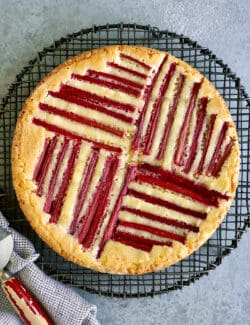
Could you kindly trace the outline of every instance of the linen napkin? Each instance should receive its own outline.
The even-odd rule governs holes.
[[[8,264],[6,269],[17,277],[26,288],[40,303],[43,308],[47,313],[52,321],[56,325],[98,325],[99,323],[96,318],[96,306],[90,304],[74,291],[70,288],[54,280],[45,274],[35,265],[34,261],[39,257],[30,241],[10,227],[7,221],[0,211],[0,226],[12,234],[14,241],[14,251]],[[18,325],[22,323],[5,296],[4,292],[0,288],[0,325]]]

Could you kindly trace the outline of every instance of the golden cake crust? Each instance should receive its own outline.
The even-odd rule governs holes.
[[[141,274],[167,267],[189,255],[207,240],[221,223],[233,200],[237,186],[239,165],[239,150],[236,130],[228,109],[224,101],[210,82],[201,75],[198,71],[182,61],[169,54],[169,58],[180,66],[190,78],[203,79],[202,91],[211,99],[208,106],[210,113],[216,112],[222,121],[230,121],[230,136],[236,141],[226,163],[218,177],[199,176],[199,181],[203,182],[209,189],[213,189],[230,196],[229,200],[221,202],[219,207],[210,207],[205,220],[200,223],[199,232],[195,234],[189,231],[185,245],[174,241],[172,247],[164,246],[154,246],[150,252],[145,252],[112,240],[108,241],[100,258],[96,259],[91,250],[84,251],[75,237],[68,234],[64,221],[57,224],[49,223],[49,217],[43,210],[41,197],[37,196],[35,192],[36,186],[32,180],[32,175],[35,164],[45,138],[51,136],[51,132],[32,124],[31,119],[37,112],[39,103],[47,96],[48,90],[56,90],[69,79],[72,72],[81,74],[84,69],[88,68],[103,71],[106,60],[113,60],[120,51],[139,59],[151,66],[157,65],[164,52],[141,47],[123,46],[110,46],[81,54],[67,61],[59,66],[43,79],[27,100],[19,116],[14,135],[12,150],[12,170],[14,186],[20,206],[32,227],[41,238],[55,251],[67,259],[80,265],[102,272],[107,272],[115,274]],[[65,208],[65,221],[67,218],[67,209]],[[177,166],[175,171],[179,171]]]

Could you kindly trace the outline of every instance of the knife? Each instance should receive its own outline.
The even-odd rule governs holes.
[[[26,325],[52,325],[51,321],[34,297],[27,291],[18,279],[10,274],[4,269],[9,261],[12,253],[14,245],[13,240],[11,234],[4,230],[0,229],[0,284],[8,299],[20,317]]]

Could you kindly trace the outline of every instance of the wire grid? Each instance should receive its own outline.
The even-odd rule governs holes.
[[[239,80],[230,69],[208,49],[199,45],[184,36],[150,27],[133,24],[108,24],[100,27],[95,26],[67,36],[57,41],[51,46],[38,53],[37,57],[29,63],[17,77],[0,105],[0,208],[11,223],[11,225],[30,238],[41,255],[37,263],[48,274],[56,279],[91,292],[118,297],[132,297],[151,296],[180,288],[188,285],[220,264],[224,256],[230,253],[232,249],[236,248],[239,240],[250,224],[249,215],[249,163],[250,147],[249,114],[250,100]],[[13,132],[18,114],[28,96],[42,78],[58,65],[67,59],[82,52],[112,44],[119,44],[140,45],[167,51],[195,67],[214,84],[227,103],[237,127],[241,149],[241,160],[240,181],[236,197],[227,216],[220,227],[208,241],[205,245],[184,260],[166,269],[145,275],[133,276],[113,275],[98,273],[69,262],[55,253],[34,233],[25,219],[18,205],[12,185],[10,157]]]

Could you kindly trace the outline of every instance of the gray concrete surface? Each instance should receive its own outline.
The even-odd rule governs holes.
[[[109,0],[104,1],[78,0],[46,0],[42,1],[38,0],[0,0],[0,98],[6,93],[8,85],[13,81],[15,76],[27,62],[40,50],[49,45],[55,40],[67,34],[95,24],[99,24],[123,22],[136,22],[142,24],[148,24],[184,34],[203,45],[208,47],[228,64],[241,78],[243,84],[250,93],[250,19],[250,1],[223,0],[201,1],[161,0],[157,1]],[[203,278],[191,286],[179,291],[152,298],[134,299],[111,299],[81,292],[88,300],[96,304],[98,308],[98,319],[103,325],[138,324],[196,325],[200,324],[227,325],[231,324],[242,325],[250,324],[250,231],[240,241],[239,247],[229,256],[225,258],[222,265],[208,276]]]

